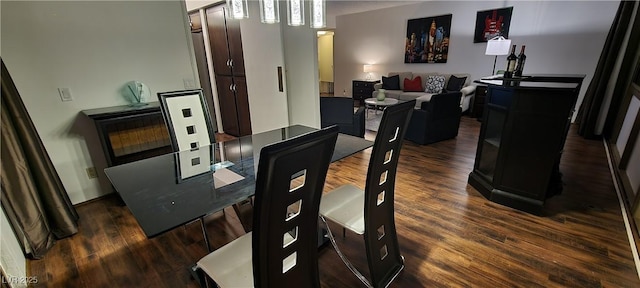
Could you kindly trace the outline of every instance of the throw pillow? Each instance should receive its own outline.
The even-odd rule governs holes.
[[[400,82],[399,75],[393,75],[395,76],[388,77],[382,76],[382,87],[383,89],[392,90],[400,90]]]
[[[426,87],[425,92],[434,94],[438,94],[441,93],[444,87],[445,77],[441,75],[429,75],[426,82]]]
[[[462,89],[467,77],[462,77],[460,78],[453,75],[451,75],[447,84],[446,89],[447,91],[451,92],[455,91],[459,91]]]
[[[411,80],[405,78],[404,81],[404,92],[422,92],[422,86],[421,84],[422,80],[420,76],[418,76]]]

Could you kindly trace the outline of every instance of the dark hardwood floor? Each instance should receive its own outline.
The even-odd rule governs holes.
[[[620,208],[609,171],[602,142],[582,139],[571,130],[561,164],[564,183],[563,193],[548,200],[544,217],[535,216],[490,202],[466,183],[473,166],[480,123],[464,115],[458,138],[424,146],[405,141],[399,163],[395,199],[397,231],[406,267],[391,287],[640,287]],[[30,275],[38,277],[38,286],[59,287],[198,287],[186,268],[206,254],[199,223],[193,223],[148,240],[126,207],[115,197],[106,197],[77,207],[80,217],[80,229],[77,235],[59,241],[44,259],[29,261]],[[364,187],[370,148],[331,165],[325,188],[329,190],[347,182]],[[363,287],[342,263],[330,246],[321,249],[319,261],[323,287]],[[227,208],[226,212],[209,216],[206,222],[212,245],[217,248],[243,234],[243,229],[232,209]],[[338,237],[338,243],[362,270],[366,270],[362,239],[357,235],[347,233],[347,238]],[[366,137],[375,137],[370,131]]]

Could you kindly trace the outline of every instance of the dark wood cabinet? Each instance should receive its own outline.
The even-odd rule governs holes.
[[[246,83],[241,36],[239,21],[227,16],[227,12],[223,5],[207,9],[206,11],[209,40],[212,52],[212,57],[223,129],[225,133],[235,136],[243,136],[251,134],[251,121]]]
[[[476,88],[473,100],[473,104],[470,115],[471,117],[480,119],[481,120],[483,113],[485,102],[487,91],[487,86],[483,85],[478,85]]]
[[[546,199],[561,192],[562,184],[559,169],[560,158],[580,87],[579,83],[530,82],[516,82],[504,83],[497,81],[493,83],[487,83],[487,91],[474,168],[469,177],[469,183],[491,201],[535,214],[541,214]]]
[[[158,102],[152,102],[147,105],[140,107],[132,107],[127,105],[111,107],[83,110],[82,113],[94,121],[102,146],[108,167],[131,162],[142,159],[160,155],[172,152],[169,135]]]
[[[199,12],[194,12],[189,14],[191,32],[196,62],[200,84],[207,102],[209,112],[211,115],[213,129],[217,132],[218,130],[217,124],[215,120],[216,119],[214,105],[213,93],[211,87],[210,75],[209,73],[206,54],[205,41],[202,24]]]
[[[364,99],[371,98],[374,90],[374,84],[381,82],[378,80],[352,80],[352,95],[353,99],[362,102]]]

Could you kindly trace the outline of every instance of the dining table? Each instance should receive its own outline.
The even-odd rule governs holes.
[[[146,236],[150,238],[199,219],[207,249],[211,251],[203,218],[249,198],[255,194],[255,183],[260,151],[262,147],[306,134],[319,129],[300,125],[293,125],[215,143],[184,151],[179,151],[106,168],[104,171],[117,193],[131,212]],[[335,162],[372,146],[373,142],[346,134],[339,134],[331,161]]]

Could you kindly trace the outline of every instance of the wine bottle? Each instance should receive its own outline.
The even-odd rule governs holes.
[[[515,54],[516,45],[513,45],[511,51],[510,55],[507,58],[507,65],[506,69],[504,73],[504,78],[512,78],[515,69],[517,58]]]
[[[517,58],[514,74],[514,76],[519,77],[521,77],[523,73],[523,69],[525,64],[526,59],[525,50],[525,45],[522,45],[521,50]]]

